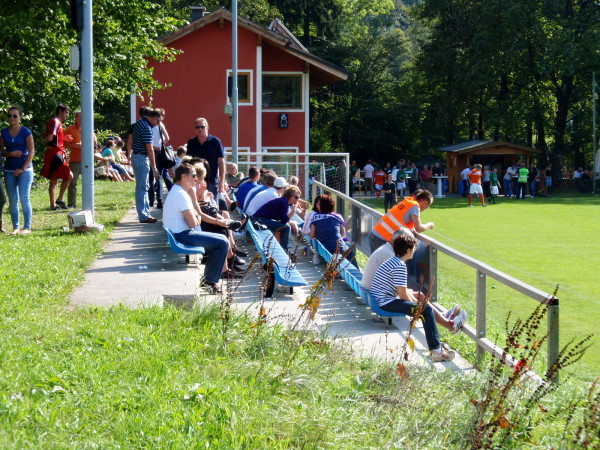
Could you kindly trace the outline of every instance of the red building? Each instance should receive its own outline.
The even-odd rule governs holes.
[[[239,118],[238,145],[241,161],[243,153],[256,151],[305,153],[309,151],[309,94],[312,89],[347,79],[349,74],[342,69],[310,53],[279,20],[274,20],[267,29],[246,19],[238,17],[238,68]],[[189,138],[195,136],[194,120],[199,117],[207,118],[210,126],[210,133],[220,138],[226,149],[231,149],[232,121],[227,109],[230,105],[228,94],[228,78],[231,74],[232,62],[232,14],[224,8],[197,18],[177,31],[161,38],[161,43],[182,51],[173,62],[151,63],[154,78],[167,88],[153,92],[152,105],[164,108],[167,112],[165,120],[174,147],[185,144]],[[282,122],[281,114],[287,114],[287,129]]]

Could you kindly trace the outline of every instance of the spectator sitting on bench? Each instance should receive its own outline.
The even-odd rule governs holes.
[[[196,210],[189,192],[193,190],[197,177],[194,167],[184,162],[176,169],[175,174],[174,184],[165,201],[163,211],[163,226],[172,231],[175,239],[182,244],[203,247],[208,255],[208,259],[201,285],[207,289],[209,293],[214,294],[222,292],[218,284],[221,278],[224,269],[229,248],[229,243],[226,237],[219,234],[202,231],[197,227],[204,221],[226,225],[225,221],[204,216]]]
[[[319,204],[321,196],[321,194],[319,194],[315,196],[315,197],[312,210],[305,216],[305,221],[302,229],[302,233],[303,235],[311,233],[310,232],[310,226],[314,215],[319,213]]]
[[[234,278],[242,278],[237,273],[243,274],[245,271],[235,265],[245,265],[245,261],[239,258],[238,254],[243,252],[238,251],[233,236],[232,229],[241,226],[240,222],[230,220],[224,217],[219,213],[214,196],[207,188],[205,177],[206,172],[205,167],[202,163],[198,163],[194,166],[198,178],[195,188],[195,203],[194,208],[198,205],[200,213],[209,217],[209,219],[204,221],[200,226],[202,231],[221,234],[227,237],[229,242],[229,249],[226,268],[230,271],[229,275]],[[211,219],[216,219],[220,220],[219,222],[211,223]]]
[[[247,196],[251,190],[258,186],[258,182],[260,175],[259,169],[254,166],[248,170],[249,177],[247,181],[239,184],[237,190],[236,197],[238,204],[238,208],[244,209],[245,200]]]
[[[370,293],[377,304],[383,311],[402,313],[413,316],[416,309],[426,301],[424,294],[413,290],[407,287],[408,282],[407,271],[405,262],[413,257],[417,247],[418,241],[411,232],[405,232],[400,234],[391,242],[395,255],[388,259],[378,268],[372,281]],[[427,303],[421,313],[425,334],[432,362],[451,361],[455,355],[453,351],[449,351],[442,347],[437,326],[437,322],[455,334],[459,333],[467,319],[466,312],[461,311],[451,320],[440,313]]]
[[[345,238],[346,234],[345,229],[345,222],[343,218],[340,214],[334,212],[334,200],[328,195],[322,195],[319,201],[318,213],[313,214],[310,226],[310,240],[315,238],[332,254],[336,253],[339,243],[339,253],[344,254],[350,246]],[[348,261],[357,267],[354,249],[347,256]]]
[[[287,252],[290,231],[294,231],[294,234],[298,234],[299,229],[297,223],[291,219],[296,213],[298,201],[301,193],[299,189],[294,186],[290,186],[284,191],[283,196],[269,201],[259,208],[253,217],[260,223],[264,225],[273,232],[284,250]]]
[[[247,204],[245,212],[248,216],[254,216],[261,207],[270,201],[281,197],[285,189],[288,185],[284,177],[277,177],[272,171],[264,175],[263,181],[266,188],[255,195]],[[250,191],[249,196],[253,194]]]

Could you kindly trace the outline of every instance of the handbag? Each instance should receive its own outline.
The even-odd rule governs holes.
[[[172,146],[166,146],[162,145],[161,150],[159,154],[159,164],[161,168],[170,169],[176,165],[175,157]]]

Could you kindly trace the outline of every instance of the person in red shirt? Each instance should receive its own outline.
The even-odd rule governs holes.
[[[380,198],[381,192],[382,189],[386,179],[386,172],[380,167],[378,167],[376,171],[373,173],[376,192],[377,199],[378,198]]]
[[[482,206],[487,206],[484,201],[483,189],[481,184],[482,172],[482,166],[479,164],[475,164],[473,170],[469,173],[468,178],[470,183],[468,201],[469,207],[473,207],[472,200],[473,194],[479,195],[481,202]]]
[[[68,209],[63,199],[64,195],[73,177],[67,159],[64,142],[70,142],[74,139],[69,135],[64,135],[62,123],[67,119],[70,113],[70,109],[67,105],[59,104],[56,109],[56,115],[47,123],[45,133],[41,136],[47,145],[41,175],[50,180],[48,191],[49,191],[50,205],[50,210],[63,209]],[[55,201],[56,186],[60,178],[62,180],[58,197]]]

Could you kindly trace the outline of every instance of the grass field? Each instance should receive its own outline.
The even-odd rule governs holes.
[[[66,213],[47,211],[47,194],[42,185],[33,191],[34,217],[32,236],[0,235],[0,449],[109,448],[368,448],[465,448],[481,420],[474,420],[473,399],[482,398],[486,372],[469,377],[410,366],[401,377],[393,364],[355,357],[351,349],[341,347],[303,330],[298,334],[276,327],[258,326],[256,318],[237,313],[227,317],[219,304],[187,310],[172,307],[131,310],[123,307],[68,309],[67,297],[92,261],[100,254],[110,232],[133,202],[133,184],[96,183],[96,220],[107,227],[103,233],[79,235],[64,232]],[[542,402],[551,414],[527,406],[522,397],[532,394],[524,385],[510,395],[510,410],[504,411],[512,423],[505,448],[539,447],[562,448],[567,437],[570,443],[589,406],[583,397],[566,431],[563,424],[571,401],[586,395],[589,384],[569,381]],[[495,422],[498,411],[493,409],[485,420]]]
[[[566,196],[520,200],[500,198],[495,206],[467,208],[467,200],[460,197],[436,199],[431,208],[423,213],[422,220],[435,222],[435,228],[427,233],[433,238],[537,288],[551,294],[559,283],[561,346],[572,338],[598,332],[600,320],[600,285],[598,274],[600,267],[600,196]],[[474,321],[475,305],[474,270],[463,266],[446,256],[439,255],[439,284],[441,303],[458,301],[465,306]],[[517,318],[529,314],[538,303],[489,279],[487,283],[489,334],[501,333],[508,311]],[[594,336],[594,344],[577,366],[578,375],[590,379],[600,374],[600,353],[595,350],[600,342],[600,336]],[[368,200],[373,206],[381,207],[383,202]]]

